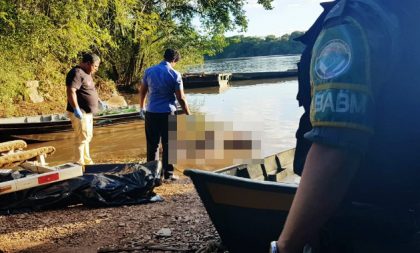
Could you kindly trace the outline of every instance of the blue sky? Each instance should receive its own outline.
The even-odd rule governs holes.
[[[274,10],[265,10],[261,5],[257,4],[257,0],[249,0],[247,5],[245,7],[246,15],[248,19],[248,27],[247,31],[243,33],[235,32],[230,32],[225,35],[229,36],[241,34],[247,36],[261,36],[274,35],[278,36],[295,31],[306,31],[316,19],[322,11],[322,7],[320,6],[320,2],[325,2],[325,0],[274,0],[273,3]]]

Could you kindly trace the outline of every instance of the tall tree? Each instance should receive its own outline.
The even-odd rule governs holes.
[[[113,69],[120,71],[115,75],[121,78],[121,82],[127,85],[137,81],[137,79],[146,66],[150,65],[150,59],[154,60],[161,55],[155,55],[159,52],[162,52],[164,47],[177,47],[188,56],[186,62],[196,61],[204,54],[212,55],[219,51],[226,45],[223,34],[228,30],[239,29],[245,30],[247,26],[247,21],[245,17],[243,7],[246,2],[242,0],[221,0],[217,1],[213,0],[190,1],[184,0],[150,0],[148,1],[138,1],[133,9],[135,11],[129,16],[133,17],[132,22],[131,31],[123,33],[117,33],[123,30],[118,30],[115,36],[124,40],[125,44],[129,49],[125,52],[129,55],[123,63],[124,69],[114,66]],[[270,9],[272,0],[259,1],[265,8]],[[195,18],[201,21],[201,26],[197,28],[194,22]]]
[[[145,68],[157,62],[160,58],[165,47],[173,47],[179,49],[184,57],[184,64],[202,61],[204,54],[213,55],[221,50],[227,44],[223,35],[226,31],[235,29],[246,30],[247,22],[244,11],[245,0],[95,0],[79,0],[53,1],[47,0],[0,0],[0,81],[0,103],[10,103],[25,96],[22,92],[24,82],[31,79],[41,80],[41,90],[53,90],[64,82],[64,76],[69,67],[77,63],[81,52],[92,51],[99,54],[104,61],[99,74],[102,78],[111,79],[120,84],[129,85],[138,82]],[[273,0],[258,0],[265,8],[270,9]]]
[[[234,58],[237,57],[264,56],[270,55],[293,54],[299,54],[303,51],[303,46],[300,42],[293,40],[303,34],[303,32],[296,31],[290,34],[286,34],[280,37],[277,37],[273,35],[269,35],[265,37],[256,37],[234,36],[227,38],[228,46],[224,48],[221,52],[215,55],[207,55],[206,59]]]

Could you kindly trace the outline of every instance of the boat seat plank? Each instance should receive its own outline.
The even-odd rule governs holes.
[[[300,176],[296,175],[292,170],[286,169],[280,172],[275,175],[275,182],[285,183],[292,184],[299,184],[300,180]]]
[[[250,178],[250,176],[247,170],[247,165],[241,164],[243,165],[238,165],[236,171],[235,169],[235,173],[234,177],[235,176],[246,178]]]
[[[264,174],[263,169],[261,165],[262,164],[249,164],[247,167],[247,171],[250,179],[259,180],[264,180],[266,176]]]
[[[280,164],[278,157],[276,155],[272,155],[265,158],[264,157],[263,169],[265,170],[267,177],[266,175],[266,180],[271,181],[275,181],[276,174],[282,171],[283,170]]]
[[[293,166],[294,154],[294,149],[290,150],[288,150],[280,153],[276,155],[278,160],[280,164],[280,167],[284,169],[286,168],[290,168],[290,166]]]

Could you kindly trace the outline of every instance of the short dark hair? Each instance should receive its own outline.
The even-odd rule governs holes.
[[[98,55],[91,53],[87,53],[83,54],[82,58],[82,62],[85,63],[92,63],[100,61],[100,59]]]
[[[181,57],[179,52],[176,50],[168,48],[167,50],[166,48],[164,55],[164,59],[169,62],[177,62],[179,61]]]

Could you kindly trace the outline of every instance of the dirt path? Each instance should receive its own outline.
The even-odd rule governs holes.
[[[0,216],[0,252],[75,252],[79,253],[86,252],[195,252],[204,246],[211,245],[220,240],[191,182],[188,178],[183,177],[175,183],[165,184],[156,188],[155,192],[165,198],[164,202],[149,204],[95,209],[76,206],[65,209],[12,215],[6,216]],[[161,235],[157,232],[164,228],[171,234]],[[224,252],[219,250],[202,250],[198,252]]]

